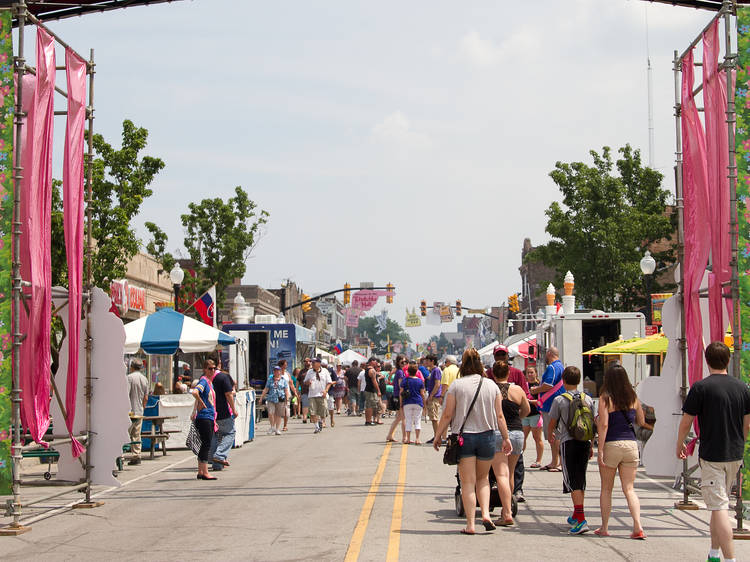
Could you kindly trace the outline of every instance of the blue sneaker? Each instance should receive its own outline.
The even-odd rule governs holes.
[[[588,532],[589,528],[586,519],[582,521],[578,522],[569,529],[569,534],[574,535],[579,535]]]
[[[573,526],[577,523],[577,519],[573,516],[572,515],[568,517],[567,520],[568,525]]]

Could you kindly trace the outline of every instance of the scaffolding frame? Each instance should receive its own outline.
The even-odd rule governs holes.
[[[17,83],[14,122],[16,139],[20,139],[26,123],[26,115],[23,111],[23,77],[27,72],[34,73],[35,69],[26,65],[25,54],[25,30],[28,23],[48,32],[60,47],[69,49],[86,62],[88,89],[86,115],[88,128],[86,141],[85,166],[86,237],[85,254],[85,279],[82,295],[82,306],[86,313],[85,358],[85,432],[80,438],[87,445],[82,463],[85,473],[84,479],[62,492],[59,491],[25,504],[38,503],[77,490],[84,492],[84,499],[73,507],[97,507],[102,502],[93,502],[91,496],[91,445],[96,433],[91,430],[92,375],[91,370],[91,323],[92,253],[93,245],[91,216],[93,160],[94,90],[95,65],[93,48],[86,59],[43,23],[31,12],[26,0],[20,0],[12,4],[13,19],[18,35],[17,50],[14,56],[14,71]],[[14,536],[29,531],[32,527],[21,524],[22,508],[22,485],[37,484],[22,481],[20,471],[24,448],[20,410],[22,400],[20,384],[20,346],[27,335],[20,332],[20,320],[23,289],[29,283],[21,278],[20,243],[23,234],[19,220],[22,198],[20,182],[23,177],[22,150],[20,142],[16,142],[14,149],[13,179],[14,183],[12,238],[12,316],[11,327],[13,355],[12,360],[11,420],[12,424],[12,500],[7,501],[7,512],[13,519],[8,527],[0,528],[0,535]],[[63,416],[68,417],[63,404],[50,371],[53,392],[60,405]],[[60,444],[72,442],[72,435],[53,442]],[[67,99],[67,92],[56,86],[55,90]],[[67,115],[66,111],[56,111],[54,115]],[[56,67],[60,71],[66,67]]]
[[[725,71],[726,83],[726,118],[728,141],[728,166],[730,218],[729,231],[731,243],[729,295],[722,293],[723,299],[731,299],[733,305],[732,316],[734,352],[731,359],[732,376],[741,378],[740,365],[741,341],[738,260],[737,173],[735,146],[735,134],[736,112],[732,73],[737,68],[737,53],[732,48],[732,25],[736,29],[736,9],[738,5],[748,3],[736,0],[722,0],[721,6],[716,14],[680,55],[675,49],[673,63],[675,95],[675,192],[678,215],[678,262],[684,264],[684,216],[682,138],[681,133],[681,77],[684,57],[703,40],[704,33],[718,20],[723,20],[724,46],[724,59],[718,66]],[[679,290],[681,321],[679,348],[681,360],[681,384],[680,393],[683,403],[689,390],[685,317],[685,292],[684,275],[680,275]],[[679,509],[697,509],[697,505],[689,500],[691,470],[688,466],[688,461],[684,458],[681,475],[683,498],[674,505]],[[747,531],[743,527],[743,501],[741,487],[742,475],[741,468],[738,474],[738,490],[735,511],[736,527],[734,531],[736,537],[747,538]],[[702,89],[702,83],[692,91],[696,96]],[[693,64],[702,67],[703,62]]]

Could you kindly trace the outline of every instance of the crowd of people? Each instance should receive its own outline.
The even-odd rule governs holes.
[[[431,422],[433,436],[428,440],[438,452],[449,433],[459,434],[458,472],[466,521],[462,534],[475,535],[476,506],[480,508],[482,524],[487,531],[514,524],[511,497],[518,503],[525,502],[523,453],[532,434],[536,456],[529,468],[561,473],[563,493],[570,494],[573,509],[567,520],[570,535],[581,535],[590,530],[584,511],[587,469],[598,439],[597,461],[601,486],[599,500],[601,524],[593,534],[608,537],[614,484],[617,474],[632,518],[631,539],[645,540],[634,483],[640,460],[635,425],[651,430],[626,370],[616,362],[606,370],[596,412],[592,398],[579,390],[582,375],[576,366],[564,366],[554,346],[545,351],[546,368],[540,380],[533,364],[523,372],[511,365],[507,347],[499,345],[494,348],[494,364],[485,369],[475,348],[466,350],[460,363],[449,354],[440,366],[435,355],[410,360],[402,355],[382,364],[375,356],[364,363],[332,367],[320,358],[305,359],[303,366],[288,373],[286,360],[279,361],[268,378],[261,396],[269,416],[269,434],[280,435],[287,430],[290,416],[312,424],[315,435],[335,423],[335,415],[363,416],[365,426],[382,425],[386,416],[393,416],[385,441],[393,443],[400,427],[402,444],[421,444],[423,417]],[[745,440],[750,429],[750,389],[737,378],[726,376],[731,352],[723,342],[714,342],[706,347],[705,358],[711,376],[694,384],[685,400],[675,453],[679,459],[687,455],[686,436],[694,425],[701,436],[699,453],[702,476],[701,492],[711,516],[709,562],[734,560],[728,498],[743,457]],[[197,479],[216,480],[207,467],[217,471],[230,466],[227,458],[234,442],[235,409],[232,379],[218,367],[215,358],[204,363],[203,375],[189,389],[195,399],[194,426],[199,437]],[[146,404],[149,386],[136,360],[128,377],[131,407],[135,415],[130,431],[132,441],[139,441],[140,425],[138,418]],[[490,470],[493,474],[502,508],[499,520],[490,519]],[[541,466],[545,438],[551,447],[551,463]],[[140,449],[134,445],[130,464],[140,464]]]

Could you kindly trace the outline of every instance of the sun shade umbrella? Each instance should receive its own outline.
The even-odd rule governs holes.
[[[660,333],[640,339],[632,343],[624,344],[620,346],[623,354],[656,355],[661,355],[667,352],[669,340],[664,334]]]
[[[622,350],[623,346],[627,344],[631,344],[635,342],[641,341],[641,338],[632,338],[625,340],[621,339],[597,348],[584,352],[583,355],[620,355],[627,352]]]
[[[125,347],[125,353],[136,353],[140,347],[146,354],[172,355],[179,349],[186,353],[213,351],[219,345],[231,345],[236,343],[236,339],[229,335],[208,325],[188,317],[171,309],[164,308],[148,316],[125,325],[126,338]]]

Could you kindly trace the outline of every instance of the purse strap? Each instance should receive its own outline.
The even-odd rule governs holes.
[[[483,381],[484,377],[480,374],[480,381],[471,403],[466,413],[465,418],[459,431],[459,435],[463,433],[463,429],[471,411],[476,401],[480,391]]]

